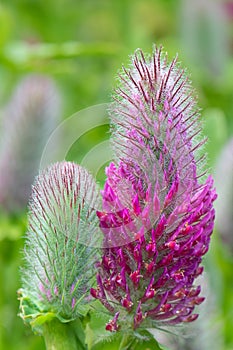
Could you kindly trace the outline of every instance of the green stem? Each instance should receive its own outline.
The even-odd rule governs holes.
[[[59,320],[55,319],[51,321],[44,324],[43,333],[47,350],[81,350],[82,348],[78,346],[77,342],[76,341],[76,337],[72,327],[69,323],[61,323]]]

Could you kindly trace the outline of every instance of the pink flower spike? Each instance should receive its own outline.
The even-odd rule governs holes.
[[[103,257],[98,266],[98,274],[104,282],[111,280],[111,288],[107,282],[102,286],[106,293],[106,299],[116,312],[120,312],[118,321],[120,325],[135,329],[142,326],[168,324],[172,325],[193,321],[198,317],[194,312],[195,306],[203,302],[204,298],[199,295],[199,290],[195,285],[195,280],[203,271],[201,264],[203,255],[207,253],[214,224],[215,212],[213,206],[216,196],[212,177],[203,177],[201,170],[204,157],[201,153],[206,139],[201,137],[200,115],[190,82],[175,58],[169,63],[167,57],[160,48],[155,48],[151,55],[145,56],[140,49],[134,55],[129,69],[124,68],[120,76],[121,82],[117,88],[113,103],[110,108],[110,116],[112,131],[111,143],[115,154],[114,161],[106,170],[107,179],[102,196],[102,212],[97,212],[103,237],[110,237],[103,240]],[[111,269],[105,260],[111,256]]]

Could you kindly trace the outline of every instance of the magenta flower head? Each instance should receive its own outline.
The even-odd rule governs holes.
[[[40,316],[48,313],[64,322],[77,318],[82,312],[88,302],[89,291],[95,280],[94,262],[98,259],[97,245],[99,227],[96,211],[100,203],[100,197],[98,189],[93,178],[85,169],[73,163],[65,162],[54,164],[39,174],[33,185],[29,209],[29,228],[26,236],[25,255],[25,265],[22,270],[21,309],[21,316],[25,321],[35,322]]]
[[[140,50],[133,56],[131,68],[123,70],[119,76],[121,81],[114,97],[115,101],[111,107],[110,114],[113,135],[112,144],[116,154],[115,163],[111,163],[107,170],[107,180],[102,194],[103,200],[103,210],[97,213],[103,235],[103,256],[98,265],[97,288],[91,290],[92,297],[96,298],[115,316],[106,326],[107,331],[115,331],[127,328],[134,329],[162,324],[170,325],[194,321],[198,316],[194,311],[195,306],[203,302],[204,297],[200,296],[200,286],[195,285],[195,280],[203,271],[201,264],[203,255],[208,251],[210,236],[213,230],[215,213],[212,205],[216,197],[212,177],[204,177],[200,169],[203,165],[204,157],[200,150],[205,141],[200,136],[200,129],[199,113],[188,78],[177,62],[177,57],[169,63],[166,55],[156,48],[152,55],[145,56]]]

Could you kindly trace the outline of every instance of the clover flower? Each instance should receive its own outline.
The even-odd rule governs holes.
[[[194,321],[198,316],[194,311],[195,306],[203,302],[204,297],[200,296],[201,286],[195,286],[194,281],[203,271],[201,264],[203,255],[207,252],[214,223],[215,212],[212,205],[216,197],[212,177],[204,178],[201,170],[205,156],[200,151],[205,140],[200,137],[201,130],[198,111],[190,83],[184,72],[179,66],[176,58],[169,64],[161,49],[155,49],[152,55],[145,57],[141,50],[133,56],[130,69],[124,69],[119,76],[122,82],[116,91],[115,100],[110,110],[112,129],[112,144],[116,154],[115,164],[111,163],[106,172],[107,180],[102,194],[103,210],[97,211],[103,236],[103,255],[98,264],[97,288],[91,288],[91,295],[98,300],[115,316],[106,326],[106,330],[117,331],[121,327],[135,329],[143,325],[156,325],[161,323],[169,325]]]
[[[41,75],[30,75],[20,81],[15,90],[11,99],[3,111],[2,131],[0,146],[0,204],[6,211],[10,212],[25,209],[27,203],[30,195],[30,191],[32,183],[38,171],[42,152],[51,133],[55,128],[59,119],[60,111],[60,97],[55,84],[52,79]]]
[[[98,219],[95,212],[100,202],[100,196],[92,176],[83,168],[73,163],[64,162],[54,164],[39,174],[33,185],[29,209],[29,228],[26,236],[25,255],[25,266],[22,270],[22,285],[21,296],[40,313],[53,312],[56,316],[70,321],[79,315],[82,305],[87,302],[86,295],[94,281],[93,265],[98,256],[96,247],[98,238]],[[21,310],[23,319],[27,319],[27,313]]]

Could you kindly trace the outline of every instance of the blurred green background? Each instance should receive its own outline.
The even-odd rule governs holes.
[[[163,46],[171,58],[179,52],[179,59],[191,74],[191,78],[199,99],[204,125],[204,131],[209,139],[206,149],[208,153],[208,166],[214,174],[222,149],[233,135],[233,5],[231,1],[197,0],[82,0],[2,0],[0,6],[0,104],[1,116],[0,137],[3,137],[4,108],[10,100],[14,90],[20,80],[27,75],[33,73],[41,74],[51,77],[57,85],[61,100],[61,122],[77,111],[90,106],[111,101],[111,93],[116,83],[116,74],[123,64],[128,65],[130,55],[139,47],[146,52],[151,52],[153,43]],[[26,226],[26,206],[22,205],[21,210],[9,211],[2,204],[0,218],[0,349],[29,349],[44,349],[44,343],[42,338],[34,336],[17,315],[18,311],[17,291],[20,287],[19,273]],[[204,260],[209,278],[210,290],[214,300],[214,310],[210,317],[210,322],[221,338],[219,350],[233,350],[233,260],[232,256],[233,246],[223,244],[221,232],[221,219],[219,219],[219,230],[215,230],[210,251]],[[108,126],[102,126],[84,134],[69,150],[67,159],[79,162],[90,149],[108,137]],[[225,177],[233,176],[233,161],[231,172],[219,174],[224,184]],[[97,175],[101,185],[104,180],[104,166]],[[208,339],[206,344],[199,348],[205,350],[212,349]],[[233,193],[233,180],[228,190],[229,196]],[[230,212],[233,223],[233,199]],[[205,306],[202,311],[208,316]],[[214,335],[210,331],[209,339]],[[8,172],[7,166],[3,171]]]

